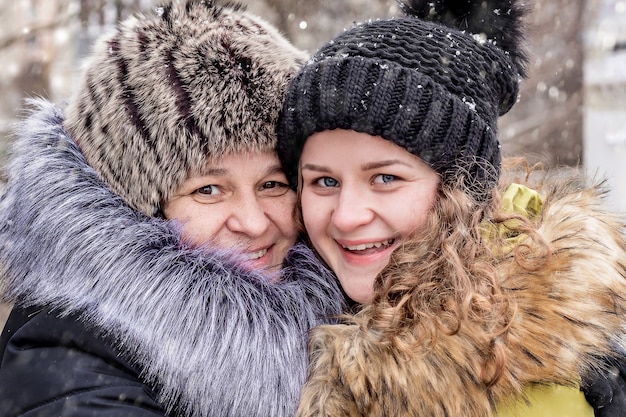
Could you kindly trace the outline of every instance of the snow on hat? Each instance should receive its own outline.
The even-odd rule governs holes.
[[[514,0],[486,1],[401,1],[405,17],[368,21],[343,32],[318,50],[291,83],[278,124],[279,155],[292,184],[297,184],[298,163],[306,138],[322,130],[347,129],[382,137],[399,145],[426,162],[441,175],[444,182],[455,183],[463,174],[465,183],[478,199],[486,199],[499,174],[501,159],[500,145],[497,136],[497,118],[509,110],[517,100],[519,78],[525,75],[526,55],[520,45],[522,40],[521,20],[525,13],[524,8]]]
[[[305,61],[306,56],[294,47],[271,25],[249,13],[239,3],[189,0],[176,1],[155,9],[153,13],[134,16],[120,23],[116,30],[98,41],[93,54],[89,59],[81,87],[68,107],[65,126],[76,140],[89,163],[109,186],[134,208],[149,215],[157,215],[161,202],[168,199],[188,175],[201,172],[208,159],[232,152],[274,150],[276,145],[275,125],[288,82]]]

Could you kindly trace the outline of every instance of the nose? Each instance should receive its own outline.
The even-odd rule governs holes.
[[[361,226],[368,224],[374,219],[375,213],[371,205],[373,196],[369,195],[365,190],[361,190],[356,187],[343,185],[335,208],[332,215],[332,223],[336,229],[342,232],[350,232]]]
[[[228,229],[233,233],[242,234],[251,237],[258,237],[263,235],[270,227],[270,220],[263,206],[256,195],[250,194],[242,197],[233,202],[231,213],[226,223]]]

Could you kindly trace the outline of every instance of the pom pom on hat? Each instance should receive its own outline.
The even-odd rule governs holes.
[[[486,200],[499,175],[501,155],[497,132],[497,118],[508,111],[517,100],[519,78],[525,75],[526,56],[521,46],[522,36],[521,21],[526,11],[516,2],[511,0],[497,1],[409,1],[401,3],[406,17],[365,22],[343,32],[318,50],[293,80],[288,92],[279,121],[279,155],[292,185],[297,185],[298,163],[306,139],[313,134],[324,130],[341,129],[353,130],[390,140],[423,160],[442,176],[444,182],[456,184],[460,175],[464,177],[466,185],[478,200]]]

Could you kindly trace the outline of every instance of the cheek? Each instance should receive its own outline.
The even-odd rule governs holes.
[[[174,217],[181,222],[182,226],[183,235],[186,240],[195,245],[201,245],[209,243],[219,246],[226,244],[220,236],[220,232],[225,226],[226,218],[221,211],[212,210],[208,207],[203,205],[197,205],[186,208],[184,217]]]
[[[268,199],[264,208],[265,212],[271,220],[276,226],[284,237],[295,240],[298,232],[298,228],[295,218],[295,207],[297,198],[295,192],[290,192],[287,194],[279,198]]]
[[[322,231],[326,229],[327,223],[326,219],[328,218],[327,214],[328,210],[318,196],[312,195],[303,191],[301,198],[302,214],[302,219],[307,233],[313,242],[315,243],[314,238]]]
[[[197,245],[201,245],[209,243],[219,246],[228,246],[230,244],[220,239],[219,226],[214,223],[209,225],[201,221],[191,221],[184,224],[183,234],[188,240]]]
[[[425,190],[420,190],[402,202],[402,210],[397,217],[397,224],[404,235],[408,235],[424,227],[436,197],[436,188]]]
[[[162,202],[161,207],[164,217],[169,220],[173,220],[174,219],[179,220],[183,220],[186,216],[184,212],[185,205],[178,200],[174,200],[176,201]]]

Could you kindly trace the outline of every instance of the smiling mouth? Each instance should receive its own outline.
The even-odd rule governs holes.
[[[352,252],[360,252],[367,251],[373,249],[377,250],[378,249],[385,249],[390,246],[395,242],[394,238],[382,241],[367,243],[356,245],[346,246],[348,245],[341,245],[342,249]]]
[[[252,261],[260,258],[266,255],[268,251],[268,249],[267,248],[255,252],[249,253],[244,254],[244,259],[247,261]]]

